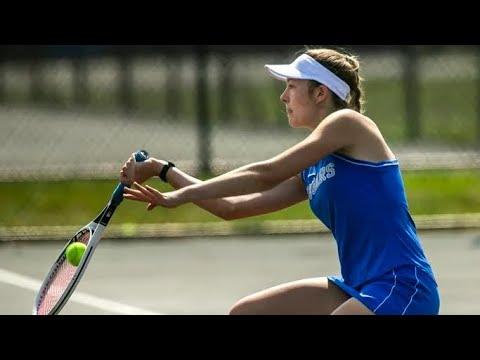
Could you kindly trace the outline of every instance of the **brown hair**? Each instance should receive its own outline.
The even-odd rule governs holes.
[[[363,96],[363,91],[361,82],[363,81],[359,74],[359,70],[360,64],[357,57],[331,49],[325,48],[318,49],[307,49],[304,53],[310,56],[337,76],[348,84],[350,88],[350,95],[348,102],[341,99],[335,94],[332,92],[334,103],[337,109],[348,108],[355,110],[362,113],[364,101]],[[312,80],[311,82],[313,86],[319,86],[318,82]]]

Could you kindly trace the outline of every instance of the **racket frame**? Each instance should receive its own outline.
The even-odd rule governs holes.
[[[38,315],[38,309],[48,287],[53,279],[52,276],[63,261],[66,261],[65,254],[67,247],[74,242],[77,242],[84,232],[85,230],[90,232],[89,240],[84,254],[72,278],[64,292],[55,305],[47,315],[57,315],[67,302],[78,284],[84,273],[95,249],[98,244],[109,221],[116,209],[116,206],[111,204],[111,201],[100,213],[95,220],[78,230],[76,234],[72,238],[65,246],[49,271],[36,296],[32,313],[34,315]]]
[[[80,233],[86,230],[90,231],[90,237],[84,254],[72,278],[64,292],[55,305],[47,315],[57,315],[67,302],[78,284],[84,273],[96,247],[101,239],[102,235],[116,209],[123,199],[123,190],[126,185],[119,183],[106,207],[102,210],[96,218],[85,226],[79,229],[75,235],[69,240],[50,269],[35,297],[32,315],[38,315],[38,310],[40,303],[44,296],[53,278],[52,276],[57,268],[59,266],[66,256],[65,252],[67,247],[72,243],[78,241]],[[148,152],[144,150],[140,150],[135,153],[135,161],[141,162],[147,160],[149,156]]]

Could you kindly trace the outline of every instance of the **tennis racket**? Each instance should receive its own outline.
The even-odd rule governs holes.
[[[85,226],[80,229],[67,243],[59,255],[44,280],[35,298],[33,310],[33,315],[57,315],[67,302],[85,271],[96,247],[101,239],[103,233],[116,209],[123,199],[124,188],[126,185],[119,183],[113,193],[108,203],[95,219]],[[86,246],[85,251],[77,267],[70,264],[66,258],[66,250],[68,246],[75,242],[83,242]],[[145,150],[140,150],[135,153],[135,161],[140,162],[147,160],[149,156]]]

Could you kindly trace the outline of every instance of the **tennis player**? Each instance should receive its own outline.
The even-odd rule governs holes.
[[[435,277],[416,231],[416,227],[410,215],[399,164],[374,121],[361,113],[363,101],[358,59],[354,56],[330,49],[307,49],[291,63],[282,65],[265,65],[267,71],[274,77],[285,82],[286,87],[280,98],[285,105],[291,128],[307,128],[312,132],[302,141],[270,159],[250,164],[203,182],[183,172],[170,162],[153,158],[143,163],[136,164],[131,157],[124,165],[120,175],[122,181],[135,182],[134,187],[125,191],[124,198],[147,202],[149,210],[159,206],[171,208],[190,202],[226,220],[238,219],[273,212],[307,200],[313,212],[332,232],[337,244],[341,275],[305,279],[279,285],[253,294],[239,300],[230,310],[230,314],[323,314],[434,315],[439,313],[440,300]],[[140,184],[156,174],[178,190],[164,193]]]

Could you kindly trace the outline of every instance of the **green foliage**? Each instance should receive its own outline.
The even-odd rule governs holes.
[[[0,226],[55,225],[81,225],[91,220],[105,204],[114,188],[116,182],[107,180],[35,182],[0,183],[0,192],[2,196],[2,205],[0,209]],[[463,170],[461,171],[418,171],[404,172],[403,176],[409,204],[412,214],[472,213],[480,211],[480,170]],[[118,209],[111,223],[150,223],[222,221],[216,217],[192,204],[184,205],[174,209],[158,208],[147,213],[145,203],[125,201]],[[284,219],[314,219],[307,201],[292,207],[274,213],[237,221],[243,222]],[[147,183],[162,191],[169,191],[170,187],[156,180],[151,180]]]

